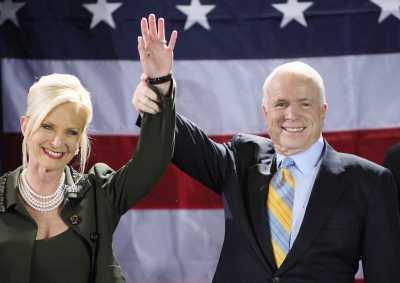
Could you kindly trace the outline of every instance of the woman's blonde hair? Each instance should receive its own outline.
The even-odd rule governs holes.
[[[28,161],[27,144],[27,140],[40,126],[42,122],[49,113],[58,106],[65,103],[70,102],[78,104],[86,113],[86,120],[79,143],[80,157],[80,172],[83,174],[90,151],[90,146],[89,139],[87,135],[87,128],[92,119],[92,105],[89,92],[85,89],[78,78],[72,75],[66,74],[54,74],[43,76],[30,87],[27,97],[27,110],[25,115],[28,119],[24,132],[22,147],[23,166],[26,167]]]

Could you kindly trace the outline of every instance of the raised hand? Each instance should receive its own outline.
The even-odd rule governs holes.
[[[141,18],[141,30],[142,36],[138,36],[138,48],[140,59],[145,75],[150,78],[155,78],[167,75],[171,72],[173,61],[173,51],[177,38],[177,30],[172,31],[168,46],[165,37],[165,23],[163,18],[159,18],[156,25],[156,17],[154,14],[150,14],[147,20],[146,18]]]

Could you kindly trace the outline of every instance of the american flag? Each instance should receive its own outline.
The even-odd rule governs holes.
[[[110,0],[56,0],[39,0],[31,1],[4,0],[0,2],[1,109],[2,113],[0,161],[4,172],[21,164],[19,116],[25,112],[27,88],[40,76],[54,72],[75,74],[92,93],[95,113],[90,130],[93,146],[91,164],[100,161],[105,162],[116,169],[128,160],[137,141],[138,129],[135,125],[137,115],[130,103],[132,92],[142,73],[136,49],[140,18],[152,12],[166,19],[168,31],[178,29],[179,37],[175,51],[174,76],[177,81],[177,110],[195,122],[217,141],[227,141],[236,131],[267,135],[261,112],[261,87],[266,76],[275,66],[290,60],[301,60],[316,68],[325,79],[329,108],[323,136],[338,150],[358,154],[381,164],[386,148],[400,139],[399,93],[400,85],[400,0],[327,0],[323,1],[275,0],[138,0],[134,1]],[[128,282],[143,283],[211,283],[224,234],[224,222],[221,198],[171,165],[153,192],[124,216],[114,236],[115,253],[123,268]],[[362,282],[362,271],[355,277]]]

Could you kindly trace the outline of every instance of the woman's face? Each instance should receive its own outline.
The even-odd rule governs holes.
[[[82,107],[75,103],[68,102],[60,105],[53,109],[42,121],[38,129],[29,136],[27,140],[28,156],[28,165],[35,165],[50,170],[62,170],[72,159],[78,150],[80,140],[85,124],[86,118],[86,114]],[[23,134],[29,118],[23,116],[21,123]]]

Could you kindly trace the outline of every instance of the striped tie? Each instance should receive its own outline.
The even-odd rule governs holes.
[[[290,158],[285,158],[282,163],[279,170],[273,177],[269,185],[267,204],[273,251],[277,266],[279,268],[284,260],[289,250],[289,245],[292,221],[292,210],[294,195],[295,181],[290,170],[294,170],[295,162]]]

